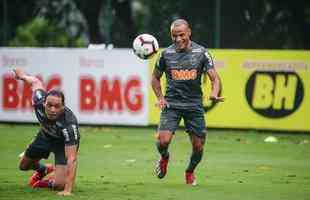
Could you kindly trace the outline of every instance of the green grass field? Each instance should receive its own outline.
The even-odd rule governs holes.
[[[105,128],[81,127],[81,142],[78,172],[73,196],[64,198],[70,199],[105,200],[150,200],[154,199],[173,200],[201,199],[216,200],[261,200],[270,199],[289,200],[293,199],[300,200],[310,199],[310,134],[258,133],[254,131],[233,131],[229,130],[209,131],[204,157],[196,171],[197,180],[199,185],[193,187],[184,184],[184,171],[191,151],[191,147],[187,136],[182,130],[178,131],[170,147],[171,160],[169,164],[168,174],[164,179],[160,180],[155,177],[153,173],[154,164],[158,157],[154,144],[154,128],[145,128],[111,127]],[[29,189],[27,183],[32,172],[23,172],[18,170],[18,154],[23,151],[36,133],[38,126],[32,125],[12,125],[0,124],[0,153],[1,157],[0,172],[0,199],[11,200],[24,199],[28,200],[61,199],[65,197],[58,197],[55,191]],[[265,143],[263,139],[270,135],[274,135],[280,140],[276,143]]]

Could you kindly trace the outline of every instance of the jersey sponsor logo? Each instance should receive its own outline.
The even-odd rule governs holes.
[[[246,88],[246,98],[249,105],[254,111],[261,115],[265,117],[272,118],[281,118],[287,116],[291,114],[298,109],[302,102],[304,95],[304,87],[302,82],[300,78],[296,72],[274,71],[255,71],[250,77],[247,83]]]
[[[188,70],[186,69],[187,70],[182,70],[172,69],[171,71],[172,79],[175,80],[192,80],[196,79],[197,75],[197,70],[195,69]]]

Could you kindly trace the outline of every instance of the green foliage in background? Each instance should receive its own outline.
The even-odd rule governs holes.
[[[23,46],[32,47],[82,47],[86,46],[86,45],[82,38],[75,38],[69,37],[65,30],[56,26],[56,25],[43,18],[34,18],[33,20],[25,24],[18,27],[16,35],[14,39],[9,42],[9,46],[20,47],[25,47]]]

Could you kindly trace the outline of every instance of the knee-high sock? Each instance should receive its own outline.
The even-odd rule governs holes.
[[[157,149],[160,154],[163,158],[167,158],[169,157],[168,146],[169,145],[161,145],[159,141],[156,142]]]
[[[203,155],[203,151],[198,151],[200,152],[192,152],[188,166],[186,170],[186,172],[193,172],[194,170],[201,160]]]

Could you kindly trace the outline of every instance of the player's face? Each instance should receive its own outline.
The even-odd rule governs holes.
[[[62,114],[64,109],[64,104],[63,106],[61,97],[57,96],[49,95],[46,99],[44,104],[45,110],[46,115],[49,120],[54,120],[58,119],[58,117]]]
[[[189,27],[184,24],[181,24],[177,26],[172,26],[171,29],[171,37],[173,42],[175,43],[177,50],[187,50],[185,49],[189,48],[190,42],[191,31]]]

